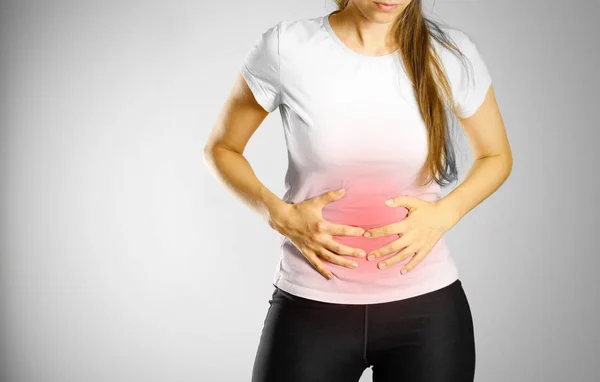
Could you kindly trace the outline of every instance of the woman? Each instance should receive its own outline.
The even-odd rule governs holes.
[[[434,23],[423,16],[421,0],[386,0],[386,4],[369,0],[338,0],[338,10],[315,18],[280,22],[263,32],[247,55],[236,82],[205,149],[205,159],[224,183],[281,234],[281,259],[273,281],[274,289],[255,360],[252,381],[310,382],[314,381],[343,382],[357,381],[367,367],[372,367],[374,382],[394,381],[465,382],[474,379],[475,351],[473,324],[469,305],[443,236],[468,212],[498,188],[511,172],[512,158],[488,70],[472,39],[462,31]],[[288,153],[285,195],[280,199],[258,180],[242,154],[248,140],[265,117],[276,108],[280,109]],[[476,159],[467,179],[442,199],[440,187],[456,179],[457,173],[449,126],[452,116],[456,116],[471,142]]]

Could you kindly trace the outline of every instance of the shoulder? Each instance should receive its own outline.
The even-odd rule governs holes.
[[[292,50],[305,45],[309,42],[317,35],[322,32],[323,24],[323,16],[318,16],[309,18],[280,20],[263,28],[258,36],[258,40],[269,49],[281,53],[286,50],[290,51],[289,47],[291,46]]]
[[[292,70],[292,68],[304,65],[307,60],[313,60],[317,57],[323,42],[326,38],[323,22],[323,16],[318,16],[309,18],[281,20],[272,23],[263,29],[258,40],[255,44],[256,50],[279,61],[281,66],[288,70]]]
[[[464,76],[465,71],[469,71],[472,66],[480,67],[484,65],[483,58],[480,53],[475,39],[467,32],[458,28],[442,24],[441,23],[440,28],[443,34],[442,40],[455,46],[459,52],[457,52],[445,46],[439,41],[432,36],[432,44],[448,74],[452,77],[455,76]]]
[[[439,26],[444,35],[446,41],[456,46],[464,55],[468,55],[475,47],[475,40],[466,31],[444,24],[439,25]],[[432,37],[433,46],[439,51],[437,52],[445,57],[456,55],[448,48],[443,46],[441,42]]]
[[[484,58],[480,53],[473,37],[464,31],[453,27],[445,26],[441,29],[444,33],[444,42],[449,42],[457,48],[459,53],[444,46],[434,38],[434,46],[438,49],[438,55],[441,60],[451,86],[460,117],[466,117],[471,115],[477,109],[484,99],[487,90],[491,84],[492,80],[491,76]]]
[[[309,41],[316,35],[322,32],[323,24],[323,16],[316,16],[316,17],[282,20],[277,23],[280,33],[281,43],[288,45],[298,45]]]

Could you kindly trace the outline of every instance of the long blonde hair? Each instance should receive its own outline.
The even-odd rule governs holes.
[[[437,23],[425,17],[423,13],[421,0],[412,0],[399,17],[393,27],[393,32],[399,47],[399,53],[407,74],[413,85],[414,94],[422,117],[427,129],[428,139],[428,156],[421,172],[420,182],[423,186],[435,180],[441,187],[456,180],[458,175],[453,144],[450,134],[447,111],[457,115],[449,82],[445,75],[441,61],[432,45],[431,38],[435,38],[441,45],[451,50],[460,57],[464,57],[457,46],[451,42],[449,37]],[[348,4],[350,0],[334,0],[339,10],[343,10]]]

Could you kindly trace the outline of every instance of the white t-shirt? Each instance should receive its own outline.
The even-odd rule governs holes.
[[[427,132],[410,83],[397,52],[379,56],[363,55],[349,48],[333,31],[328,18],[330,14],[306,19],[279,22],[262,33],[245,57],[241,72],[258,103],[270,113],[279,107],[288,153],[288,167],[285,179],[286,192],[282,200],[296,203],[329,191],[346,188],[343,198],[328,204],[323,208],[323,218],[332,222],[370,228],[397,222],[406,217],[406,207],[387,207],[383,201],[398,195],[410,195],[431,201],[441,199],[441,188],[435,181],[425,187],[415,187],[413,183],[427,156]],[[403,299],[429,292],[448,285],[458,278],[458,271],[443,237],[417,266],[405,275],[400,274],[400,269],[410,258],[381,270],[376,265],[397,252],[379,258],[373,261],[347,256],[359,264],[358,269],[351,269],[322,260],[334,276],[330,281],[321,275],[289,240],[282,236],[280,258],[272,284],[297,296],[325,302],[351,304],[379,303]],[[472,39],[462,31],[445,27],[447,32],[470,62],[465,68],[459,58],[433,40],[446,72],[461,117],[471,116],[481,104],[491,83],[490,74]],[[397,234],[378,238],[334,236],[335,240],[350,246],[364,249],[367,253],[397,239]]]

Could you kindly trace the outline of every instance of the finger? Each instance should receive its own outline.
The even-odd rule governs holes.
[[[362,236],[365,231],[363,228],[354,226],[332,223],[324,220],[323,223],[324,230],[332,235],[343,236]]]
[[[403,249],[411,244],[410,238],[408,234],[400,236],[402,237],[389,243],[369,253],[366,260],[374,260],[381,257]]]
[[[390,266],[395,264],[401,262],[407,258],[414,255],[414,253],[418,250],[414,245],[406,247],[396,254],[392,256],[377,264],[379,269],[383,269]]]
[[[407,231],[409,223],[407,223],[405,218],[404,220],[386,225],[369,229],[364,232],[363,236],[366,237],[372,238],[391,235],[396,234],[401,234]]]
[[[332,252],[339,255],[345,255],[359,257],[364,258],[366,255],[365,251],[359,248],[355,248],[348,246],[342,244],[331,238],[323,240],[321,244],[326,248]]]
[[[326,234],[330,237],[335,235],[340,236],[362,236],[365,230],[363,228],[359,227],[352,226],[332,223],[325,220],[318,220],[313,225],[313,230],[315,234],[315,238],[317,235],[326,236],[321,234]]]
[[[318,252],[321,257],[334,264],[346,267],[350,269],[354,269],[358,267],[358,264],[354,261],[335,254],[324,247],[321,247]]]
[[[338,190],[332,190],[318,196],[312,199],[312,200],[318,204],[322,207],[329,203],[337,200],[341,198],[342,198],[345,193],[345,189],[340,189]]]
[[[417,252],[417,254],[402,268],[400,272],[401,274],[405,274],[412,270],[413,269],[420,263],[427,253],[427,251],[423,250]]]
[[[303,250],[303,252],[305,257],[312,265],[316,270],[326,278],[330,280],[333,276],[329,270],[325,267],[323,263],[313,251],[307,248]]]
[[[316,204],[320,206],[324,205],[326,202],[326,200],[330,200],[336,198],[336,194],[343,193],[342,190],[331,190],[329,191],[315,196],[311,198],[309,198],[304,202],[311,202]]]
[[[414,255],[419,249],[420,248],[416,245],[410,245],[402,249],[390,259],[386,259],[386,264],[387,262],[390,266],[396,263],[401,262],[410,257]]]
[[[403,195],[398,196],[394,197],[385,201],[385,205],[392,207],[404,207],[410,210],[419,207],[423,201],[422,199],[413,196]]]

